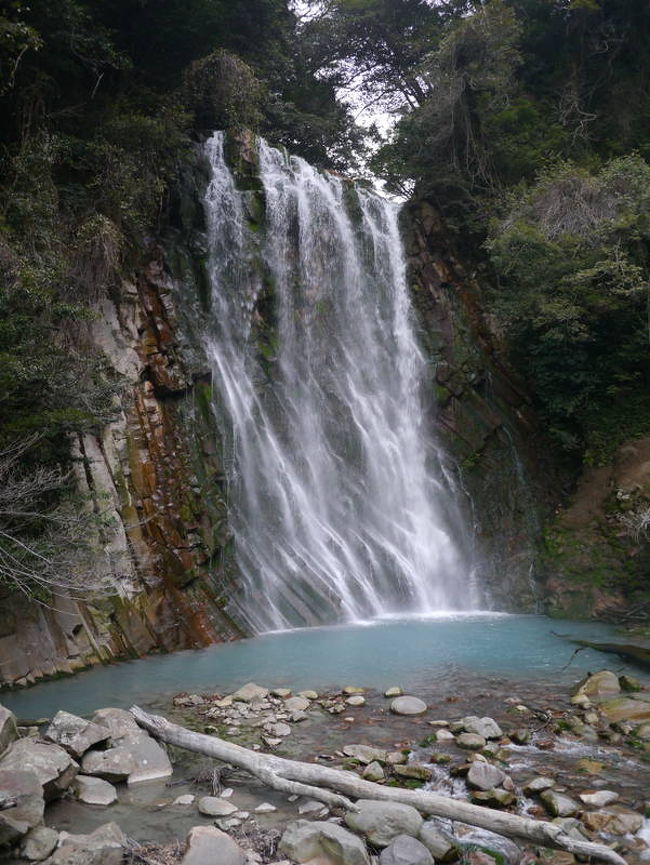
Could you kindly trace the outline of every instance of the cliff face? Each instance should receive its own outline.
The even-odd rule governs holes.
[[[151,243],[133,280],[124,280],[112,296],[100,298],[84,338],[105,355],[123,384],[117,417],[99,435],[78,436],[71,445],[80,490],[99,516],[95,545],[97,573],[109,574],[120,590],[117,595],[85,600],[57,596],[45,606],[30,601],[21,595],[4,596],[0,605],[0,684],[26,685],[38,679],[119,657],[203,646],[242,635],[223,610],[230,588],[228,534],[219,438],[211,408],[209,373],[184,334],[178,311],[180,284],[172,275],[161,247]],[[180,262],[184,253],[181,247],[169,251]]]
[[[425,201],[407,206],[404,217],[413,296],[422,324],[421,338],[433,365],[435,394],[438,405],[436,423],[440,437],[459,466],[460,482],[468,497],[467,515],[475,524],[482,578],[495,609],[533,612],[542,606],[542,587],[537,578],[542,526],[558,497],[559,476],[540,431],[525,388],[500,357],[481,308],[481,285],[456,257],[444,225],[437,211]]]

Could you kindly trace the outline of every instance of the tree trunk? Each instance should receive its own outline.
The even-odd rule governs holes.
[[[410,805],[425,814],[459,821],[506,836],[549,848],[559,849],[618,865],[626,865],[625,860],[606,845],[577,840],[568,836],[559,825],[471,804],[465,801],[453,799],[434,792],[387,787],[361,779],[355,773],[255,752],[213,736],[193,732],[134,706],[130,710],[138,724],[160,740],[234,765],[248,771],[272,788],[292,794],[306,795],[333,807],[341,807],[347,810],[358,810],[348,797],[389,801]]]

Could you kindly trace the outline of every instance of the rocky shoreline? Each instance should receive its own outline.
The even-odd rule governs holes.
[[[540,862],[569,865],[576,861],[572,853],[527,847],[457,822],[424,818],[413,807],[392,802],[358,801],[359,812],[339,812],[314,799],[279,794],[238,771],[160,746],[124,709],[100,709],[88,720],[60,711],[46,726],[19,727],[12,713],[0,706],[0,859],[22,863],[44,862],[48,865],[172,865],[258,865],[312,862],[321,865],[430,865],[434,860],[479,865]],[[352,685],[324,694],[264,688],[250,682],[232,694],[178,694],[168,714],[189,728],[260,751],[346,769],[375,784],[434,790],[455,798],[561,824],[572,837],[608,845],[631,864],[650,860],[650,692],[632,678],[601,670],[577,685],[572,696],[546,707],[517,693],[491,704],[491,715],[481,715],[480,703],[450,697],[445,715],[417,696],[403,695],[396,685],[380,693]]]

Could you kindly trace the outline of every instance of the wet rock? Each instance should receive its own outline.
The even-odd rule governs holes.
[[[370,861],[364,844],[360,839],[342,827],[328,822],[312,822],[300,820],[288,825],[281,839],[278,849],[293,861],[299,863],[316,862],[320,865],[369,865]]]
[[[47,865],[121,865],[127,838],[117,824],[112,822],[102,825],[89,835],[71,835],[66,832],[59,833],[59,847],[47,861]]]
[[[636,812],[615,805],[610,808],[599,811],[583,813],[581,819],[587,829],[596,832],[603,832],[615,835],[635,834],[643,827],[643,816]]]
[[[557,817],[552,820],[552,824],[561,826],[564,832],[571,838],[581,841],[588,840],[587,834],[583,831],[584,828],[582,823],[578,819],[571,817]]]
[[[480,718],[476,716],[468,716],[461,719],[462,726],[465,732],[475,734],[485,739],[491,739],[500,738],[503,734],[501,729],[493,718],[487,717]]]
[[[634,736],[638,739],[642,741],[650,741],[650,723],[644,723],[637,727],[634,731]]]
[[[37,826],[42,822],[44,809],[43,787],[40,779],[37,774],[31,771],[23,771],[19,769],[0,769],[0,797],[16,798],[16,806],[0,810],[0,846],[14,842],[23,836],[31,829]]]
[[[401,687],[397,686],[394,686],[387,689],[384,693],[384,697],[389,698],[399,697],[403,695],[403,691]]]
[[[600,774],[603,769],[603,764],[600,762],[587,757],[576,760],[575,768],[579,771],[589,774]]]
[[[322,816],[328,812],[328,808],[320,801],[312,799],[304,799],[299,802],[297,809],[300,815],[310,814]]]
[[[410,763],[412,764],[400,765],[396,765],[393,770],[396,777],[421,781],[425,782],[431,780],[433,776],[432,770],[420,764]]]
[[[271,690],[271,695],[281,699],[285,699],[291,696],[291,689],[285,688],[277,688]]]
[[[117,740],[128,734],[140,732],[140,728],[131,713],[123,709],[108,707],[96,711],[92,717],[92,722],[100,726],[107,727],[110,732],[110,736],[112,740]]]
[[[346,696],[360,695],[365,693],[365,688],[360,687],[356,686],[345,686],[342,690],[342,694]]]
[[[419,715],[427,712],[427,706],[423,701],[418,698],[410,696],[401,696],[392,700],[390,707],[390,711],[399,715]]]
[[[81,767],[83,772],[87,775],[95,776],[113,782],[125,781],[135,769],[135,763],[131,752],[127,747],[118,746],[104,751],[89,751],[83,756]]]
[[[631,721],[650,721],[650,703],[640,699],[636,699],[629,697],[619,697],[619,698],[606,701],[599,705],[600,710],[609,722]]]
[[[284,706],[287,711],[291,713],[296,712],[304,712],[310,707],[310,700],[301,696],[293,696],[295,697],[290,697],[285,701]]]
[[[64,711],[59,711],[52,720],[45,733],[44,738],[62,747],[76,759],[80,759],[86,751],[95,745],[107,741],[111,735],[107,727],[99,725]]]
[[[266,732],[272,736],[276,738],[280,738],[288,736],[292,731],[290,726],[284,723],[280,723],[270,724],[265,727]]]
[[[638,679],[629,675],[621,675],[619,678],[619,683],[622,691],[627,692],[637,692],[642,690],[642,685]]]
[[[451,837],[433,821],[427,821],[422,824],[418,837],[420,841],[424,844],[433,856],[436,862],[441,861],[445,862],[458,858],[458,848]]]
[[[379,859],[379,865],[434,865],[434,860],[430,852],[422,842],[411,836],[407,835],[400,835],[391,842],[381,853]]]
[[[586,792],[579,794],[580,800],[585,804],[598,808],[602,808],[613,803],[619,799],[619,794],[608,790],[598,790],[600,791]]]
[[[546,809],[554,817],[570,817],[576,814],[579,809],[579,805],[570,797],[550,789],[541,792],[540,797]]]
[[[21,844],[20,850],[21,856],[30,861],[41,861],[47,858],[54,850],[58,842],[59,834],[56,830],[43,826],[37,826],[26,835]]]
[[[357,760],[361,763],[368,764],[375,762],[385,763],[387,759],[387,754],[385,750],[361,744],[351,744],[343,747],[343,753],[347,756]]]
[[[478,734],[466,732],[462,732],[457,736],[456,741],[457,746],[465,750],[479,750],[486,746],[486,739]]]
[[[0,770],[11,770],[33,772],[38,778],[43,788],[43,793],[46,800],[61,796],[71,783],[79,770],[79,766],[64,749],[54,744],[36,742],[31,739],[21,739],[16,741],[0,760]]]
[[[619,694],[621,689],[618,678],[615,674],[607,670],[603,670],[593,674],[589,675],[578,684],[573,696],[585,696],[589,699],[594,699],[599,700]]]
[[[506,773],[496,766],[486,762],[474,761],[471,765],[467,775],[467,783],[469,787],[473,789],[486,791],[496,787],[500,787],[507,778]]]
[[[102,806],[108,806],[117,800],[117,791],[110,783],[102,779],[96,777],[81,775],[77,775],[73,783],[72,788],[77,799],[86,804]]]
[[[196,797],[192,794],[184,794],[177,797],[171,804],[174,806],[188,806],[193,804]]]
[[[347,698],[345,702],[348,706],[355,707],[360,707],[366,705],[366,698],[360,695],[355,695]]]
[[[218,817],[226,817],[231,815],[238,811],[237,806],[226,800],[219,797],[209,796],[205,796],[198,800],[198,808],[199,812],[207,816]]]
[[[271,813],[277,811],[277,808],[271,803],[266,802],[260,804],[254,809],[256,813],[260,814]]]
[[[386,762],[391,765],[400,765],[406,763],[408,758],[404,752],[400,751],[394,751],[386,754]]]
[[[198,826],[191,828],[186,838],[185,851],[180,865],[208,865],[212,863],[220,865],[246,865],[246,855],[240,846],[226,833],[212,826]]]
[[[417,837],[423,822],[422,817],[416,809],[408,805],[390,802],[383,802],[372,800],[358,800],[356,804],[359,810],[355,812],[348,812],[345,816],[345,821],[350,828],[365,835],[370,843],[378,847],[385,847],[396,837],[403,834]]]
[[[455,736],[449,729],[442,728],[435,731],[436,742],[451,742],[455,741]]]
[[[250,681],[232,694],[233,701],[238,702],[251,703],[255,701],[262,701],[268,696],[269,692],[267,688],[264,688]]]
[[[510,737],[513,742],[518,745],[524,745],[529,743],[531,739],[531,732],[526,728],[519,728],[511,733]]]
[[[311,690],[304,690],[299,692],[298,696],[300,696],[308,700],[318,700],[318,692]]]
[[[475,790],[471,792],[471,799],[473,803],[495,808],[508,807],[516,801],[515,795],[510,791],[500,788],[494,788],[489,790]]]
[[[0,755],[1,757],[4,753],[17,738],[18,736],[15,717],[13,713],[5,707],[0,704]]]
[[[376,782],[379,781],[384,780],[385,777],[383,769],[379,762],[375,761],[367,765],[362,774],[362,777],[367,780]]]

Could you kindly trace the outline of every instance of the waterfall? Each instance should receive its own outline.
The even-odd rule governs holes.
[[[212,173],[205,199],[208,232],[212,307],[205,338],[222,425],[232,454],[229,476],[230,516],[242,593],[234,602],[238,612],[255,631],[413,613],[470,609],[476,605],[470,564],[462,551],[462,525],[430,426],[427,362],[416,341],[396,204],[259,142],[261,192],[239,191],[224,158],[224,136],[217,132],[205,145]],[[266,202],[262,224],[255,219],[261,196]]]

